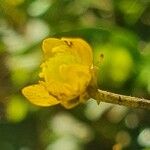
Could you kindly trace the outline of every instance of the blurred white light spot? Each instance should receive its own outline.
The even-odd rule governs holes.
[[[7,63],[8,67],[12,70],[21,69],[25,69],[32,70],[38,66],[40,65],[41,61],[41,54],[39,49],[39,51],[37,50],[36,52],[21,56],[9,57],[6,59],[8,60]]]
[[[33,1],[30,5],[28,9],[29,16],[30,15],[35,17],[36,16],[38,16],[43,14],[48,10],[49,6],[50,8],[51,2],[50,0],[35,0],[37,1]]]
[[[48,145],[49,146],[45,149],[48,150],[80,150],[79,144],[77,140],[73,137],[69,136],[64,136],[60,138],[53,143]]]
[[[99,106],[96,101],[91,99],[87,102],[86,110],[85,108],[85,113],[86,117],[90,120],[96,120],[100,118],[103,114],[104,112],[105,114],[105,111],[109,109],[112,105],[113,104],[103,103],[105,102],[100,102]]]
[[[21,35],[14,31],[10,29],[9,30],[7,29],[3,31],[3,35],[2,39],[6,46],[7,46],[7,50],[12,53],[15,53],[23,51],[26,47],[27,49],[28,44],[22,35]]]
[[[138,139],[138,143],[142,146],[146,147],[150,147],[150,128],[146,128],[139,134]]]
[[[89,126],[83,123],[82,123],[74,118],[74,117],[69,114],[65,113],[60,113],[62,114],[57,114],[50,123],[50,128],[53,130],[55,134],[63,136],[66,135],[71,135],[75,137],[76,138],[80,139],[82,141],[87,142],[85,141],[89,141],[93,138],[93,134],[92,131]]]
[[[107,116],[108,120],[112,122],[113,123],[118,123],[119,122],[124,118],[128,111],[128,108],[123,106],[118,105],[114,105],[114,107],[108,112]]]
[[[131,113],[127,115],[125,119],[125,123],[128,128],[132,128],[132,129],[137,127],[139,122],[139,120],[137,114]]]
[[[41,41],[42,39],[49,35],[49,28],[47,24],[43,21],[38,19],[33,19],[35,20],[30,20],[27,25],[26,28],[26,37],[29,42],[34,43]]]

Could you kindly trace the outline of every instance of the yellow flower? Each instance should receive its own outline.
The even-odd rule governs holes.
[[[44,106],[50,106],[58,104],[62,104],[63,106],[67,108],[71,108],[84,101],[83,97],[84,97],[87,88],[90,82],[92,77],[92,73],[93,61],[92,51],[90,47],[84,40],[77,38],[63,38],[59,39],[55,38],[48,38],[43,41],[42,47],[44,54],[44,61],[41,65],[40,80],[38,84],[28,86],[24,88],[23,88],[22,92],[23,94],[28,100],[37,105]]]

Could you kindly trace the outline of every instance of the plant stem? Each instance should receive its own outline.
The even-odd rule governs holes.
[[[134,97],[130,96],[120,95],[122,94],[117,94],[105,91],[99,89],[89,88],[89,94],[91,98],[95,99],[98,103],[102,101],[103,102],[111,103],[121,105],[128,106],[126,107],[142,108],[150,109],[150,100],[145,99],[141,98]]]

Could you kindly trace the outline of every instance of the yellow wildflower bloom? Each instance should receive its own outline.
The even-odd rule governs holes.
[[[86,88],[87,88],[91,80],[92,76],[92,70],[93,64],[92,51],[90,47],[84,40],[76,38],[63,38],[59,39],[55,38],[48,38],[43,41],[42,47],[44,54],[44,61],[41,65],[41,71],[39,75],[41,79],[40,80],[38,84],[32,85],[25,87],[22,91],[23,95],[33,103],[37,105],[44,106],[49,106],[58,104],[62,104],[63,106],[67,108],[71,108],[84,101],[84,99],[83,98],[86,92]]]

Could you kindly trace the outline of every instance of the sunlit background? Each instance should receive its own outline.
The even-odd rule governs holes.
[[[42,108],[31,104],[22,96],[21,91],[23,87],[32,83],[36,83],[38,79],[39,66],[42,60],[41,41],[47,37],[80,37],[89,42],[93,49],[94,55],[94,64],[99,67],[98,82],[100,88],[106,90],[122,94],[131,95],[150,99],[150,0],[0,0],[0,150],[113,150],[150,150],[150,111],[139,109],[133,109],[122,106],[104,103],[97,105],[96,101],[91,99],[84,105],[77,106],[75,109],[67,110],[60,106]],[[99,64],[99,57],[102,52],[104,55],[104,60]]]

